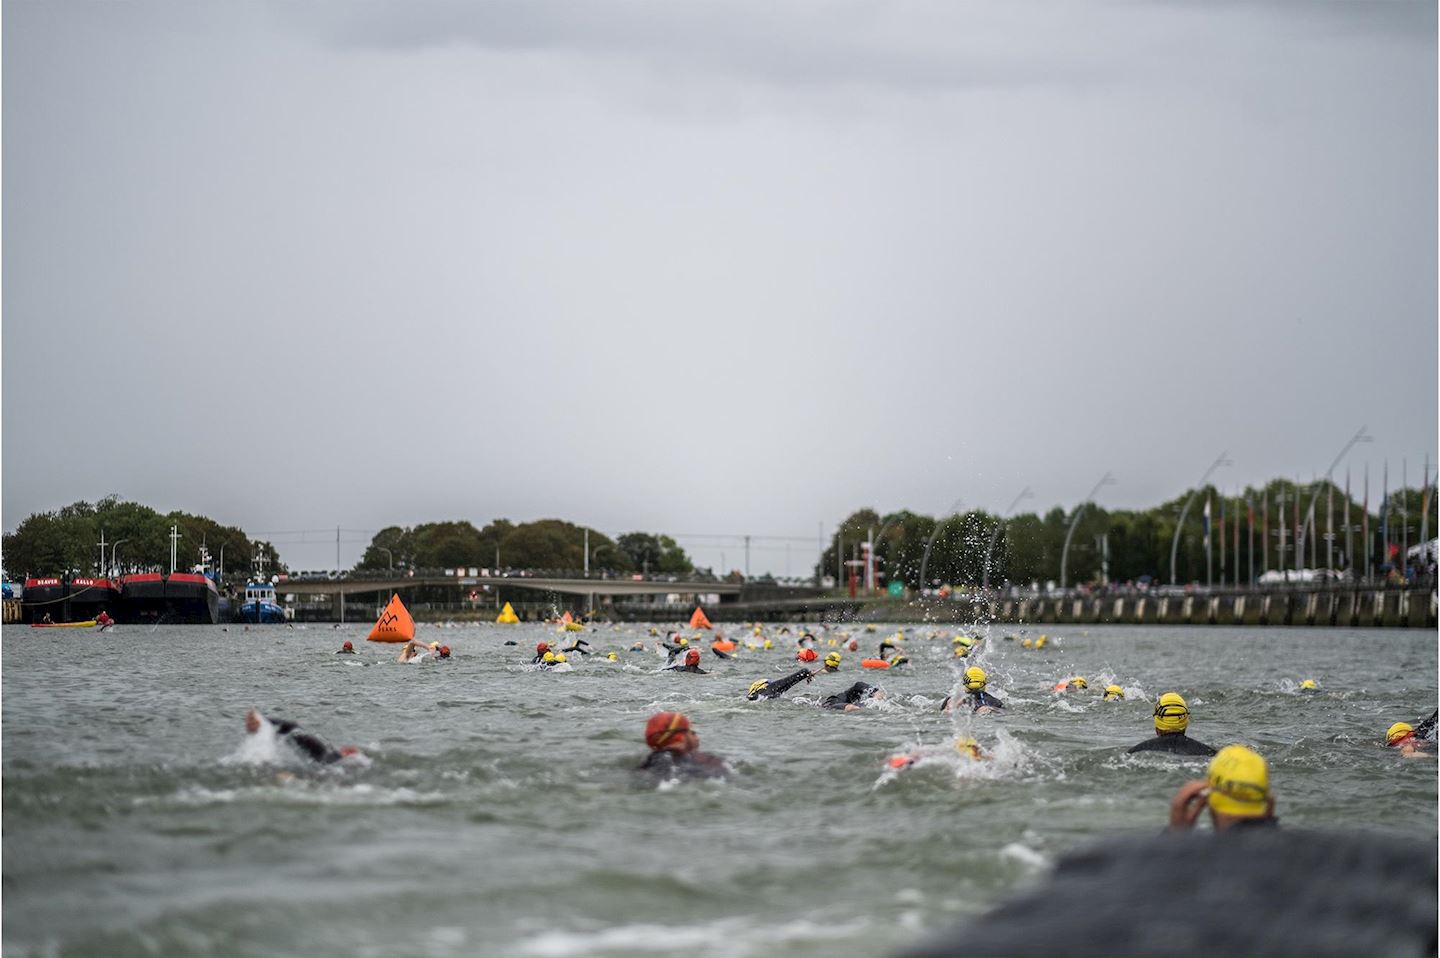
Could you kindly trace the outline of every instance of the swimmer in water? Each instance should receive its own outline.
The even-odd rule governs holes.
[[[688,718],[684,714],[673,712],[662,712],[654,715],[647,721],[645,732],[646,745],[652,750],[637,770],[648,773],[658,778],[723,778],[729,773],[724,761],[716,756],[698,750],[699,737],[691,728]]]
[[[423,660],[432,651],[428,646],[416,640],[411,640],[405,644],[398,656],[396,661],[401,663],[418,662]]]
[[[559,666],[568,663],[567,656],[562,652],[546,651],[537,667],[541,670],[553,670]]]
[[[552,652],[550,643],[543,640],[537,643],[535,656],[531,659],[531,664],[539,664],[544,661],[545,654]]]
[[[839,672],[842,658],[838,651],[831,651],[825,656],[824,660],[823,671],[827,673]]]
[[[749,687],[746,698],[751,701],[776,698],[803,681],[809,683],[813,678],[814,673],[806,669],[800,669],[783,678],[772,682],[768,680],[758,680]]]
[[[582,638],[576,638],[572,643],[561,650],[566,653],[572,653],[577,652],[582,655],[587,655],[591,654],[589,650],[589,643]]]
[[[1004,708],[1004,703],[996,697],[986,691],[988,676],[983,669],[972,665],[964,671],[961,684],[968,694],[959,703],[969,707],[973,714],[989,714]],[[953,707],[951,697],[947,696],[941,707],[942,712],[951,712]]]
[[[681,660],[684,653],[688,648],[688,638],[672,631],[666,638],[675,640],[660,643],[667,652],[667,661],[664,668],[668,669],[673,667]]]
[[[353,643],[349,640],[345,640],[342,645],[341,649],[337,650],[336,654],[357,654],[353,647]]]
[[[451,658],[451,648],[447,645],[440,645],[436,651],[436,655],[439,660],[446,660]]]
[[[987,760],[990,756],[982,750],[975,738],[963,737],[955,739],[954,748],[959,754],[975,761]],[[895,754],[886,761],[889,768],[898,770],[912,766],[924,756],[918,752]]]
[[[96,617],[96,621],[102,631],[103,630],[113,625],[115,620],[103,608]]]
[[[1208,807],[1214,829],[1218,832],[1234,829],[1277,826],[1278,822],[1274,814],[1275,800],[1269,785],[1267,764],[1261,755],[1239,744],[1224,747],[1210,761],[1206,779],[1188,781],[1180,787],[1170,802],[1169,827],[1171,831],[1187,831],[1192,829],[1203,807]]]
[[[1317,683],[1312,679],[1308,678],[1301,681],[1296,689],[1299,694],[1318,694],[1319,690]]]
[[[691,673],[698,674],[710,674],[699,666],[701,655],[699,649],[689,649],[685,654],[684,665],[669,669],[670,671]]]
[[[1437,719],[1440,713],[1433,713],[1430,717],[1413,726],[1404,722],[1396,722],[1387,730],[1385,745],[1399,750],[1400,754],[1405,757],[1435,756],[1438,746],[1434,738]]]
[[[277,737],[282,738],[311,760],[320,764],[333,764],[348,756],[361,754],[358,749],[352,746],[343,746],[338,749],[333,748],[316,736],[299,731],[298,723],[285,720],[269,720],[259,713],[257,709],[253,708],[245,715],[245,727],[248,734],[257,734],[267,721],[276,729]]]
[[[857,682],[842,692],[827,697],[820,703],[821,707],[834,710],[851,711],[859,710],[870,699],[880,700],[885,697],[883,691],[865,682]]]
[[[1103,701],[1120,701],[1124,699],[1124,689],[1120,686],[1116,684],[1110,684],[1105,687],[1102,698]]]
[[[1186,701],[1176,692],[1166,692],[1160,698],[1154,711],[1155,736],[1140,743],[1129,749],[1129,753],[1156,751],[1180,755],[1199,756],[1212,756],[1217,753],[1214,748],[1188,737],[1186,732],[1190,715]]]
[[[1053,687],[1053,691],[1057,692],[1078,691],[1084,691],[1088,690],[1088,684],[1087,680],[1079,676],[1075,676],[1068,679],[1062,680]]]

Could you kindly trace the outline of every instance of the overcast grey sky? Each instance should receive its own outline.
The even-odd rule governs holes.
[[[1351,462],[1418,474],[1437,437],[1436,4],[1428,2],[834,3],[389,2],[151,3],[5,0],[3,11],[3,527],[11,531],[27,514],[114,492],[164,510],[180,507],[261,533],[468,519],[562,517],[603,529],[793,536],[789,572],[808,573],[816,534],[860,506],[938,513],[955,499],[999,510],[1027,483],[1039,508],[1073,504],[1109,469],[1104,505],[1146,507],[1178,494],[1224,449],[1236,463],[1215,477],[1227,485],[1319,473],[1362,423],[1375,437]],[[293,568],[334,565],[333,534],[272,536]],[[752,571],[787,571],[783,544],[752,551]],[[364,535],[346,533],[342,561],[358,558]],[[720,550],[690,541],[696,559],[718,566]]]

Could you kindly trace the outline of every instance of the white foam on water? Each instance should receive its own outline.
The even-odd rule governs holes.
[[[716,958],[738,958],[745,955],[770,955],[784,953],[784,944],[801,941],[848,940],[867,925],[867,921],[820,924],[809,920],[787,921],[779,925],[758,925],[748,920],[729,918],[700,925],[666,925],[642,924],[622,925],[590,932],[548,931],[518,943],[518,954],[540,958],[572,958],[599,954],[632,955],[661,952],[688,952],[693,956],[712,956]]]
[[[1028,868],[1039,871],[1049,867],[1051,863],[1047,857],[1023,844],[1016,842],[1012,842],[1002,847],[1000,851],[1000,857],[1015,861]]]

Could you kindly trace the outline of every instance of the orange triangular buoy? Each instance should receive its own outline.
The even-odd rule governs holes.
[[[513,609],[512,604],[506,601],[501,612],[497,617],[496,622],[502,624],[515,624],[520,621]]]
[[[570,612],[566,611],[562,616],[560,621],[562,625],[566,625],[570,624],[573,620]]]
[[[713,627],[705,615],[701,607],[697,606],[690,620],[689,625],[690,628],[702,628],[709,629]]]
[[[415,635],[415,626],[412,616],[395,593],[366,639],[373,642],[407,642],[413,640]]]

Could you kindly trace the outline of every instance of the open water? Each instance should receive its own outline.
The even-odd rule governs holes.
[[[1401,831],[1436,846],[1437,772],[1434,760],[1405,760],[1379,746],[1388,725],[1425,716],[1436,706],[1436,632],[1337,629],[1051,628],[1046,649],[1028,651],[998,628],[970,661],[952,659],[949,628],[907,627],[908,671],[862,673],[858,663],[895,627],[817,629],[822,655],[843,630],[863,643],[841,668],[772,702],[745,702],[749,682],[793,670],[793,635],[729,663],[705,653],[706,676],[664,673],[645,626],[602,627],[584,634],[598,652],[621,650],[620,663],[576,656],[572,673],[526,670],[537,639],[569,640],[540,625],[420,626],[419,637],[452,645],[453,662],[398,665],[394,647],[365,644],[366,627],[120,627],[108,633],[3,629],[3,936],[6,955],[619,956],[883,955],[964,918],[1041,874],[1060,852],[1116,834],[1162,830],[1174,788],[1204,771],[1205,762],[1125,755],[1123,749],[1150,735],[1153,700],[1172,688],[1189,699],[1192,737],[1216,746],[1245,741],[1266,755],[1285,825]],[[731,780],[660,786],[635,781],[646,717],[663,708],[688,712],[705,748],[733,764]],[[370,760],[339,769],[307,769],[282,746],[243,734],[242,717],[251,704],[338,744],[359,744]],[[965,664],[981,664],[1007,708],[1001,716],[947,716],[937,710]],[[813,703],[863,677],[880,681],[889,698],[853,714],[817,709]],[[973,734],[994,758],[976,764],[949,748],[957,734]],[[901,773],[886,771],[886,756],[918,747],[930,757]],[[1076,673],[1089,679],[1089,694],[1054,694],[1053,683]],[[1102,703],[1098,689],[1111,681],[1126,687],[1124,703]],[[1316,679],[1321,695],[1296,694],[1302,678]],[[332,654],[349,637],[360,655]]]

